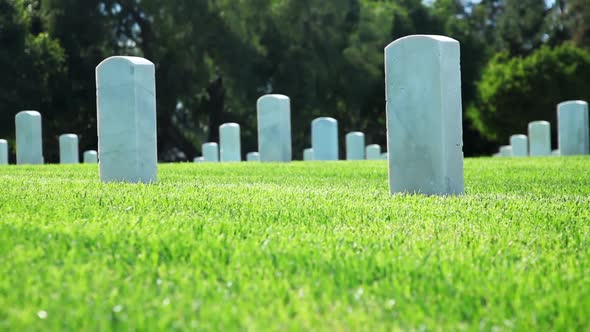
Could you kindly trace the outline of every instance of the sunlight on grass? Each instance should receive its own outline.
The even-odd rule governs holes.
[[[590,327],[590,191],[590,158],[467,159],[465,167],[467,195],[460,197],[434,197],[388,194],[386,162],[354,162],[267,164],[180,164],[160,166],[160,183],[153,185],[99,184],[96,166],[0,167],[0,328],[15,330],[188,330],[369,330],[414,329],[584,330]]]

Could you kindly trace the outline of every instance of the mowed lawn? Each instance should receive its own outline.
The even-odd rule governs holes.
[[[590,330],[590,157],[526,159],[467,159],[465,165],[466,195],[461,197],[429,197],[417,195],[388,195],[386,161],[276,164],[180,164],[159,166],[160,181],[156,185],[100,184],[96,165],[24,167],[0,167],[0,330],[14,331],[31,330],[80,331],[105,330],[212,330],[216,331],[313,330],[521,330],[532,331],[557,330]]]

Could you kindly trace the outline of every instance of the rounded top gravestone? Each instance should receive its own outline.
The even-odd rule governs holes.
[[[291,122],[290,100],[287,96],[275,94],[261,96],[257,102],[258,147],[260,161],[265,162],[288,162],[292,161]]]
[[[29,117],[41,117],[41,115],[38,111],[30,110],[25,110],[16,114],[16,118]]]
[[[533,121],[529,123],[529,126],[538,125],[550,125],[550,122],[542,120],[538,120],[540,121]]]
[[[44,160],[43,156],[41,116],[40,112],[29,110],[19,112],[15,117],[16,137],[16,150],[17,164],[43,164]]]
[[[79,163],[78,138],[78,136],[74,134],[64,134],[59,137],[60,162],[62,164],[75,164]]]
[[[204,161],[209,162],[219,162],[219,148],[218,143],[212,142],[208,142],[203,144],[202,145],[202,152]]]
[[[333,118],[329,117],[320,117],[315,119],[312,121],[312,125],[313,123],[326,122],[333,123],[337,123],[337,120]]]
[[[526,135],[518,134],[517,135],[513,135],[510,137],[510,141],[512,148],[513,156],[516,157],[524,157],[528,156],[528,138]]]
[[[547,121],[534,121],[529,123],[528,127],[529,143],[529,152],[530,156],[547,156],[551,155],[551,124]]]
[[[93,150],[88,150],[83,153],[83,162],[86,163],[93,164],[98,163],[98,155],[97,151]]]
[[[220,158],[221,162],[241,162],[241,149],[240,132],[240,128],[239,124],[235,123],[224,123],[219,128],[219,137],[220,141],[219,145],[220,149]]]
[[[225,123],[220,126],[220,128],[238,128],[240,127],[239,124],[235,123]]]
[[[8,163],[8,143],[6,140],[2,139],[0,139],[0,165],[7,165]]]
[[[364,133],[360,132],[351,132],[346,135],[346,160],[365,160],[365,137]]]
[[[75,134],[63,134],[59,136],[61,137],[59,138],[70,139],[78,139],[78,136]]]
[[[155,67],[153,63],[146,59],[138,57],[122,56],[114,56],[106,59],[99,64],[96,69],[98,148],[100,159],[99,167],[100,177],[103,182],[136,182],[151,183],[157,181],[157,125]]]
[[[312,145],[314,160],[321,161],[338,160],[339,156],[338,147],[339,149],[338,138],[338,121],[329,117],[321,117],[313,120],[312,123]]]
[[[460,66],[460,42],[446,36],[428,35],[413,35],[395,40],[385,48],[386,109],[389,158],[390,193],[420,193],[430,195],[459,195],[464,193],[462,124],[461,75]]]
[[[379,160],[381,157],[381,146],[376,144],[373,144],[366,146],[366,159],[369,160]]]
[[[560,153],[565,156],[570,155],[584,155],[590,153],[590,137],[588,105],[585,101],[577,100],[567,101],[558,104],[558,142]]]

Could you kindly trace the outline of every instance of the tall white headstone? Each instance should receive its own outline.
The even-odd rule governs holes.
[[[78,164],[79,162],[78,136],[74,134],[64,134],[59,137],[60,164]]]
[[[321,117],[312,121],[312,145],[314,160],[319,161],[326,161],[337,160],[339,159],[338,128],[338,123],[335,119],[327,117]]]
[[[308,149],[304,149],[303,158],[304,161],[312,161],[314,160],[313,155],[313,149],[311,148],[306,148]]]
[[[205,143],[202,145],[202,149],[203,157],[205,162],[219,162],[219,148],[218,144],[213,142],[208,142],[210,143]]]
[[[7,165],[9,164],[8,157],[8,143],[6,140],[2,139],[0,139],[0,165]]]
[[[529,148],[530,156],[551,156],[551,126],[549,122],[545,121],[535,121],[529,123],[528,127],[529,143]]]
[[[247,161],[250,162],[259,162],[260,160],[260,154],[257,152],[251,152],[247,154]]]
[[[83,162],[86,164],[94,164],[98,163],[98,155],[97,151],[93,150],[87,150],[89,151],[85,151],[83,155]]]
[[[390,193],[419,193],[426,194],[459,195],[464,193],[461,84],[460,61],[460,44],[455,40],[444,36],[422,35],[415,35],[396,40],[385,48],[386,92],[386,100],[389,164]]]
[[[44,160],[42,146],[42,138],[41,115],[38,111],[22,111],[17,114],[15,118],[16,132],[16,150],[17,164],[43,164]]]
[[[157,144],[155,71],[154,64],[144,58],[118,56],[108,58],[98,65],[96,69],[98,133],[98,143],[100,178],[102,182],[116,182],[149,183],[157,181]]]
[[[499,150],[499,155],[502,157],[512,157],[513,155],[513,150],[512,146],[501,146]]]
[[[588,104],[583,101],[566,101],[558,105],[558,140],[560,153],[562,156],[577,155],[584,155],[589,154],[590,144],[590,138]]]
[[[221,162],[241,162],[241,151],[240,130],[240,126],[235,123],[227,123],[222,125],[221,125],[219,129],[220,133],[220,150]]]
[[[376,144],[371,144],[373,145],[368,145],[366,148],[366,159],[369,160],[380,160],[381,158],[381,146]]]
[[[365,160],[365,135],[361,132],[352,132],[346,135],[346,160]]]
[[[257,102],[258,138],[258,144],[260,157],[260,161],[265,162],[290,162],[292,158],[291,129],[291,121],[290,100],[287,96],[281,95],[266,95],[259,98]]]
[[[512,135],[510,139],[510,141],[512,148],[513,156],[516,157],[527,157],[528,155],[528,140],[527,136],[523,135]]]

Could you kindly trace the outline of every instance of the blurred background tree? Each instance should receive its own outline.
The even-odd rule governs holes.
[[[247,1],[225,0],[0,0],[0,137],[14,137],[14,115],[22,109],[38,109],[43,115],[45,156],[48,161],[57,161],[57,135],[73,131],[81,136],[81,149],[96,148],[95,66],[110,55],[139,55],[156,63],[159,155],[162,161],[190,160],[199,154],[202,142],[218,140],[218,126],[226,122],[239,122],[242,127],[243,152],[256,151],[256,99],[265,93],[281,93],[291,97],[295,158],[301,158],[302,149],[310,145],[310,123],[316,116],[332,116],[339,120],[341,140],[348,131],[359,130],[367,133],[367,143],[385,144],[383,48],[397,38],[415,33],[448,35],[462,42],[463,109],[470,111],[464,118],[465,155],[489,154],[512,133],[521,132],[528,121],[543,119],[555,122],[555,104],[564,99],[589,99],[585,69],[590,43],[590,7],[587,0],[483,0],[477,1],[443,0],[420,1],[412,0],[251,0]]]

